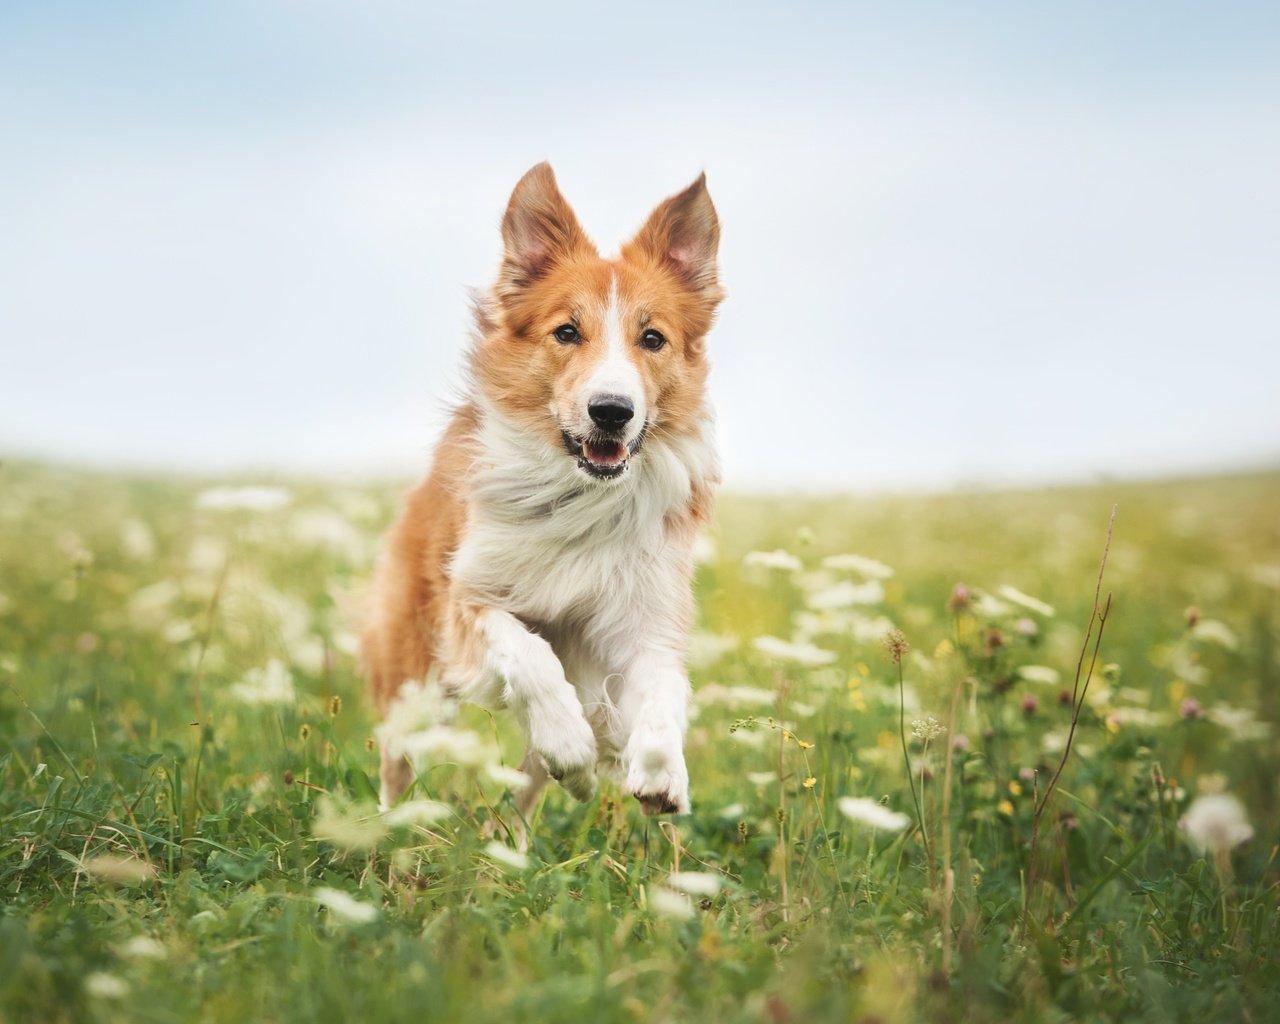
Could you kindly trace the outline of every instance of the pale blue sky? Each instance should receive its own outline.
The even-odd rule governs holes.
[[[1280,9],[1274,4],[664,4],[474,4],[438,12],[414,3],[241,2],[237,4],[3,4],[0,23],[0,451],[196,470],[241,467],[412,473],[424,466],[466,343],[466,288],[491,281],[499,249],[497,223],[511,186],[530,164],[549,158],[589,232],[612,249],[659,199],[705,170],[724,225],[722,264],[729,297],[711,343],[722,448],[731,485],[875,488],[1068,479],[1280,464]]]

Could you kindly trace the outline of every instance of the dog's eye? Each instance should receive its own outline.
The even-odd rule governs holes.
[[[665,345],[667,340],[660,332],[651,329],[645,331],[640,340],[641,346],[650,351],[658,351]]]
[[[556,328],[553,333],[558,342],[565,344],[576,344],[581,341],[581,337],[576,327],[571,324],[566,323]]]

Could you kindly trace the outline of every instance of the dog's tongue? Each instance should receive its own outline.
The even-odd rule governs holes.
[[[587,442],[584,446],[584,452],[589,461],[598,466],[610,467],[618,465],[625,461],[627,454],[625,446],[617,442]]]

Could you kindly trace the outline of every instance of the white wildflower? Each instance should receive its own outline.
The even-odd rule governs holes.
[[[1226,794],[1214,794],[1196,798],[1179,822],[1179,826],[1186,834],[1189,842],[1199,852],[1225,852],[1251,839],[1255,832],[1247,819],[1244,807],[1236,797]]]
[[[980,593],[972,605],[973,610],[978,617],[989,620],[1003,618],[1010,614],[1012,610],[1008,604],[987,593]]]
[[[1254,566],[1250,575],[1257,583],[1270,588],[1280,590],[1280,563],[1272,563]]]
[[[859,574],[866,578],[878,580],[888,579],[894,575],[894,569],[874,559],[854,554],[838,554],[826,557],[822,561],[822,567],[837,571],[846,571]]]
[[[120,526],[121,547],[127,556],[136,561],[149,561],[155,557],[156,545],[153,533],[146,523],[137,519],[127,519]]]
[[[103,854],[87,858],[80,862],[81,871],[107,882],[119,885],[137,885],[155,878],[155,869],[148,863],[136,857],[111,854]]]
[[[832,663],[836,660],[836,653],[821,649],[809,643],[803,642],[792,642],[771,636],[761,636],[752,641],[752,646],[758,651],[776,659],[809,667],[815,667]]]
[[[1271,733],[1271,723],[1257,720],[1256,713],[1252,708],[1235,708],[1222,703],[1209,709],[1205,714],[1208,719],[1233,734],[1235,738],[1246,742],[1266,739]]]
[[[1025,681],[1048,685],[1057,685],[1061,679],[1059,671],[1049,666],[1035,665],[1024,665],[1017,670],[1018,676]]]
[[[677,919],[690,919],[695,915],[689,896],[661,887],[656,887],[649,890],[647,894],[647,901],[650,908],[658,915]]]
[[[1200,619],[1191,631],[1191,636],[1197,640],[1211,642],[1231,651],[1237,650],[1239,645],[1238,639],[1233,631],[1223,623],[1216,620]]]
[[[203,490],[197,495],[195,503],[197,508],[216,510],[237,510],[261,512],[273,511],[285,507],[293,501],[293,495],[284,488],[272,486],[220,486]]]
[[[1107,721],[1116,725],[1134,726],[1140,728],[1156,728],[1172,723],[1172,716],[1146,708],[1127,706],[1120,706],[1110,711],[1107,716]]]
[[[427,799],[416,799],[399,804],[389,810],[382,815],[384,821],[390,826],[425,826],[433,824],[449,816],[452,812],[446,804]]]
[[[132,593],[127,602],[128,613],[132,625],[137,629],[160,630],[170,621],[170,605],[182,595],[177,584],[170,580],[163,580],[156,583],[140,588]]]
[[[747,706],[771,706],[776,703],[777,693],[772,690],[743,686],[725,686],[716,682],[700,687],[696,692],[696,698],[699,704],[716,704],[731,708]]]
[[[95,998],[107,1000],[118,1000],[127,997],[131,989],[127,981],[115,975],[100,970],[87,975],[84,980],[84,987],[87,994]]]
[[[165,946],[159,941],[151,936],[137,935],[128,940],[119,947],[119,951],[122,956],[129,958],[142,960],[146,959],[155,960],[165,959],[168,954]]]
[[[946,731],[944,726],[931,714],[927,714],[922,718],[913,720],[911,726],[912,737],[922,742],[929,742],[939,737]]]
[[[848,581],[842,581],[812,593],[807,598],[807,603],[812,609],[823,610],[848,607],[863,604],[876,604],[882,602],[885,596],[883,584],[877,578],[858,585]]]
[[[227,565],[230,555],[229,547],[221,539],[206,535],[198,535],[191,543],[186,554],[185,563],[186,571],[203,582],[212,586]]]
[[[529,868],[529,859],[526,855],[495,840],[490,842],[483,851],[488,858],[506,870],[521,872]]]
[[[776,784],[778,780],[778,775],[774,772],[750,772],[745,775],[748,781],[757,786],[764,786]]]
[[[736,650],[740,643],[736,637],[714,634],[703,631],[696,631],[689,638],[687,648],[687,661],[692,667],[705,668],[714,664],[726,655]]]
[[[292,517],[289,534],[300,544],[327,550],[351,562],[363,562],[369,549],[369,539],[338,513],[326,509],[308,508],[297,511]]]
[[[177,645],[185,643],[193,638],[197,633],[191,621],[176,619],[166,624],[161,631],[161,636],[168,644]]]
[[[746,806],[739,802],[721,808],[717,813],[719,818],[730,819],[734,819],[741,818],[746,812]]]
[[[327,909],[332,920],[345,924],[365,924],[377,919],[378,909],[375,905],[356,899],[347,893],[336,889],[325,887],[318,887],[312,890],[312,898],[319,904]]]
[[[672,871],[666,880],[666,884],[676,890],[694,896],[714,896],[720,889],[723,880],[719,875],[708,872]]]
[[[477,768],[490,763],[496,758],[497,752],[492,742],[472,731],[447,725],[439,725],[398,737],[398,749],[417,763],[424,764],[456,764],[464,767]]]
[[[498,764],[486,765],[485,772],[489,778],[500,785],[517,791],[525,788],[530,783],[530,776],[521,770]]]
[[[911,819],[906,815],[892,810],[869,798],[863,797],[841,797],[838,801],[839,811],[852,821],[872,828],[893,831],[900,831],[911,825]]]
[[[265,667],[255,667],[246,672],[241,682],[233,685],[230,689],[230,695],[240,702],[252,705],[281,704],[290,704],[296,701],[297,695],[290,673],[278,659],[270,659]]]
[[[1006,600],[1035,612],[1046,617],[1051,617],[1055,615],[1055,610],[1052,606],[1009,585],[1002,585],[997,589],[997,593]]]
[[[751,568],[774,569],[789,572],[799,572],[803,567],[801,562],[797,557],[782,549],[771,551],[751,551],[743,559],[744,566]]]
[[[344,850],[361,851],[372,849],[387,834],[388,820],[377,814],[373,808],[347,804],[326,793],[319,798],[311,829],[313,838],[325,841]]]

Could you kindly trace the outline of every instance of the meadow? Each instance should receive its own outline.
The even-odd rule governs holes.
[[[527,850],[510,839],[520,746],[507,716],[474,707],[423,743],[419,779],[404,805],[381,816],[375,806],[378,730],[355,669],[352,615],[399,497],[397,487],[308,480],[239,481],[129,476],[12,462],[0,474],[0,1021],[762,1021],[767,1022],[1280,1020],[1280,745],[1280,474],[1010,492],[890,497],[726,497],[700,551],[698,629],[689,655],[696,702],[688,742],[693,814],[650,820],[610,782],[586,805],[552,787],[530,819]],[[1097,577],[1113,506],[1118,508],[1101,591]],[[1099,647],[1095,595],[1108,614]]]

